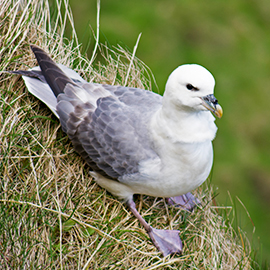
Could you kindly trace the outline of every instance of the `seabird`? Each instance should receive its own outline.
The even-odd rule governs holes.
[[[153,92],[137,88],[88,83],[74,71],[62,65],[55,63],[42,49],[35,45],[30,46],[38,62],[39,66],[26,71],[17,71],[11,72],[22,75],[29,92],[46,104],[59,119],[63,130],[71,140],[75,149],[83,158],[91,168],[90,174],[99,185],[126,202],[130,210],[146,230],[157,249],[165,256],[170,254],[182,252],[182,243],[180,239],[178,230],[161,230],[151,227],[139,213],[133,200],[133,194],[143,194],[151,196],[167,198],[170,204],[176,204],[190,210],[199,202],[190,192],[202,184],[207,178],[212,168],[213,156],[212,142],[216,134],[215,116],[220,118],[223,114],[222,109],[213,93],[215,81],[211,73],[202,66],[195,64],[181,65],[172,72],[167,81],[163,97]]]

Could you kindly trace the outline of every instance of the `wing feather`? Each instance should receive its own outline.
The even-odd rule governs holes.
[[[88,83],[81,78],[77,73],[62,65],[57,65],[43,50],[38,47],[33,45],[31,47],[38,61],[41,68],[34,68],[29,71],[18,71],[23,77],[30,92],[46,104],[55,114],[60,120],[63,130],[67,133],[73,144],[76,151],[83,157],[93,170],[109,178],[121,181],[121,177],[139,172],[139,165],[141,161],[149,159],[153,160],[158,157],[152,147],[149,137],[149,122],[153,113],[161,107],[161,96],[145,90],[120,86],[101,85],[94,83]]]
[[[70,84],[66,88],[63,94],[59,94],[58,101],[57,110],[60,116],[60,120],[62,125],[72,141],[76,151],[81,154],[92,169],[111,179],[119,179],[124,175],[137,173],[139,169],[139,165],[140,161],[151,158],[156,158],[156,153],[152,150],[148,132],[149,121],[152,114],[161,105],[161,101],[156,94],[139,89],[119,87],[106,87],[107,89],[101,89],[97,90],[104,93],[106,91],[112,93],[108,96],[102,97],[97,100],[95,105],[88,102],[83,102],[80,95],[76,95],[77,87]],[[66,101],[70,104],[77,104],[71,109],[65,109]],[[66,117],[66,111],[70,111],[68,119]],[[152,101],[153,98],[159,101],[154,103]],[[86,91],[89,96],[91,91]],[[65,118],[62,119],[62,113]],[[91,85],[88,89],[93,88]],[[138,91],[142,93],[134,93]]]

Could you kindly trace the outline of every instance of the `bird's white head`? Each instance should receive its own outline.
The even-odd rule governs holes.
[[[169,103],[168,106],[175,106],[179,110],[188,112],[195,111],[195,112],[209,110],[216,116],[220,118],[223,114],[222,109],[217,100],[213,94],[214,92],[215,80],[212,74],[205,68],[199,65],[195,64],[187,64],[180,66],[173,71],[169,77],[167,82],[163,101]]]

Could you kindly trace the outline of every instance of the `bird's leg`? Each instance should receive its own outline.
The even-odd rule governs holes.
[[[136,206],[132,198],[127,203],[131,211],[134,215],[139,221],[146,230],[155,246],[163,255],[164,256],[168,256],[166,255],[177,253],[181,254],[182,250],[182,243],[178,233],[181,231],[175,230],[162,230],[156,229],[150,226],[143,218],[139,213],[136,208]]]
[[[189,192],[189,193],[179,196],[167,198],[167,200],[168,204],[173,205],[179,206],[189,211],[192,211],[195,207],[195,206],[200,204],[200,203],[199,199],[198,199]]]

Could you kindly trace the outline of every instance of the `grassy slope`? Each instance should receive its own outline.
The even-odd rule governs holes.
[[[239,226],[235,232],[229,220],[235,215],[233,209],[216,207],[212,205],[213,189],[207,184],[196,191],[202,203],[202,207],[191,214],[173,207],[167,208],[161,198],[137,197],[136,201],[139,209],[146,219],[155,227],[180,229],[185,244],[184,255],[162,258],[150,242],[145,232],[131,214],[125,210],[123,205],[96,185],[90,178],[84,163],[73,150],[68,139],[62,132],[57,120],[44,105],[27,93],[20,78],[6,74],[1,74],[0,83],[0,116],[1,120],[0,133],[0,176],[1,180],[0,193],[0,264],[3,269],[88,269],[136,269],[140,268],[151,269],[184,269],[188,267],[203,269],[250,269],[257,266],[252,264],[250,245]],[[6,0],[0,12],[0,51],[1,55],[0,70],[14,70],[35,65],[35,61],[29,49],[29,43],[34,43],[41,46],[54,56],[55,60],[76,69],[84,76],[98,82],[124,84],[131,57],[129,53],[121,49],[116,52],[111,52],[103,48],[100,55],[106,65],[97,65],[93,70],[88,61],[81,55],[76,43],[76,37],[73,31],[73,44],[67,41],[63,44],[62,34],[67,24],[72,28],[71,14],[63,11],[62,16],[54,14],[54,19],[57,23],[57,32],[51,22],[47,1],[29,1],[20,6],[19,2]],[[140,72],[146,68],[139,60],[135,59],[128,80],[129,86],[151,87],[147,74]]]
[[[265,0],[253,1],[254,0],[224,1],[209,0],[203,1],[158,1],[154,0],[122,1],[118,0],[110,1],[103,0],[101,4],[101,40],[106,40],[113,45],[122,42],[132,49],[138,33],[143,32],[137,54],[137,56],[150,66],[156,79],[161,93],[168,76],[175,67],[183,63],[198,63],[207,67],[214,75],[216,79],[216,95],[224,109],[224,117],[216,122],[219,128],[218,136],[215,142],[215,161],[213,177],[215,186],[219,187],[219,195],[217,199],[219,203],[226,205],[230,202],[227,190],[232,196],[239,211],[239,222],[252,236],[253,226],[236,196],[245,204],[256,227],[255,240],[259,237],[263,246],[263,257],[267,258],[270,253],[269,223],[270,219],[270,201],[269,197],[270,189],[270,157],[269,153],[270,145],[270,127],[269,123],[270,113],[269,107],[270,93],[268,85],[270,85],[270,51],[269,18],[270,2]],[[70,0],[80,41],[86,46],[89,41],[89,23],[95,28],[95,1]]]

